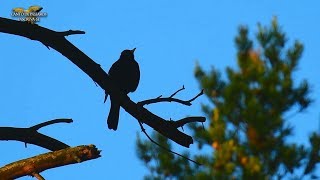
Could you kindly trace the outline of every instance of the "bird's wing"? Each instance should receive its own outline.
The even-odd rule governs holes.
[[[118,84],[120,88],[122,86],[121,84],[123,81],[123,77],[124,73],[122,68],[123,66],[122,61],[118,61],[120,60],[117,61],[113,64],[109,70],[108,75],[109,73],[110,78],[114,81],[114,83]]]
[[[132,89],[130,89],[130,93],[131,92],[137,91],[136,90],[139,84],[140,78],[140,71],[139,64],[136,62],[134,63],[136,67],[135,66],[136,70],[135,73],[137,74],[134,76],[134,80],[132,81],[136,84],[133,84]]]
[[[16,13],[24,13],[26,11],[22,8],[14,8],[12,11]]]
[[[134,60],[133,60],[128,64],[127,65],[126,73],[125,75],[127,80],[125,86],[128,92],[132,92],[136,91],[137,88],[139,84],[140,78],[140,71],[138,63]]]
[[[118,76],[119,74],[119,70],[120,66],[119,68],[120,65],[119,60],[117,61],[113,64],[112,65],[108,72],[109,76]]]
[[[43,8],[40,6],[31,6],[28,8],[28,12],[40,12]]]

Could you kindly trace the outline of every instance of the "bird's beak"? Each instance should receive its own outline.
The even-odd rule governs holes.
[[[134,48],[130,51],[133,53],[135,52],[136,48]]]

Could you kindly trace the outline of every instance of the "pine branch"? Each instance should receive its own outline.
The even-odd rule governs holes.
[[[95,159],[100,157],[100,151],[93,145],[86,145],[88,146],[82,145],[84,146],[79,146],[75,147],[62,149],[57,151],[47,153],[38,155],[30,158],[17,161],[4,166],[0,168],[0,175],[1,179],[14,179],[25,176],[30,175],[35,177],[38,179],[45,179],[38,173],[40,173],[48,169],[54,168],[71,164],[79,163],[90,160]]]

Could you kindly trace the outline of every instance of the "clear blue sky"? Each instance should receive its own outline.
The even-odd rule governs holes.
[[[309,132],[318,129],[320,91],[319,68],[320,27],[318,22],[320,18],[319,1],[313,0],[302,3],[298,0],[268,0],[256,1],[252,0],[224,1],[205,0],[201,1],[179,0],[174,1],[170,0],[152,1],[143,0],[131,1],[127,0],[109,1],[91,1],[83,0],[58,2],[54,1],[30,0],[26,1],[16,0],[2,0],[0,7],[0,16],[10,18],[11,9],[15,7],[28,7],[33,4],[43,6],[43,12],[48,12],[48,17],[41,20],[40,25],[58,31],[71,30],[84,30],[87,34],[71,36],[67,38],[107,71],[113,62],[118,59],[122,50],[136,47],[136,58],[142,71],[140,84],[136,92],[130,95],[133,101],[137,101],[162,95],[168,95],[184,85],[187,89],[178,95],[182,98],[188,98],[198,93],[199,87],[193,75],[196,60],[207,70],[212,65],[223,71],[226,66],[235,66],[235,48],[233,40],[240,24],[248,25],[252,33],[257,31],[256,24],[260,22],[265,25],[269,24],[273,16],[277,16],[279,21],[291,41],[298,39],[306,46],[301,60],[298,72],[295,76],[296,80],[307,79],[312,85],[312,97],[317,100],[308,111],[289,120],[295,127],[295,137],[290,140],[300,143],[307,143]],[[101,158],[76,165],[67,166],[45,171],[41,174],[48,179],[140,179],[148,172],[136,156],[135,149],[136,132],[141,132],[137,121],[124,111],[121,111],[119,129],[115,132],[107,129],[106,120],[110,105],[109,101],[103,105],[103,91],[94,84],[92,80],[58,52],[46,48],[41,43],[17,36],[0,33],[0,79],[1,85],[0,118],[1,126],[28,127],[47,120],[58,118],[73,118],[74,124],[58,124],[41,129],[42,133],[52,136],[72,146],[87,144],[94,144],[103,151]],[[24,158],[47,152],[47,150],[31,145],[25,148],[22,142],[2,141],[0,147],[0,166]],[[149,106],[150,110],[167,119],[177,119],[190,115],[203,115],[200,109],[200,102],[207,102],[204,96],[197,100],[193,107],[183,107],[179,105],[161,104]],[[191,146],[190,150],[194,152],[196,146]],[[20,179],[31,179],[29,176]],[[163,73],[161,69],[167,69]]]

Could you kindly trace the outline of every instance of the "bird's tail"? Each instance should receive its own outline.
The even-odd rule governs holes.
[[[111,104],[110,110],[107,121],[108,127],[110,129],[117,130],[117,129],[119,118],[120,105],[119,102],[110,96]]]

